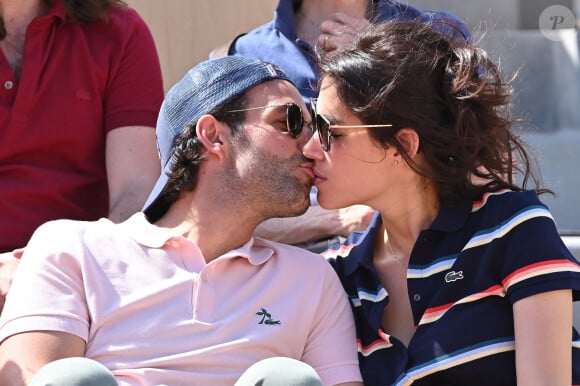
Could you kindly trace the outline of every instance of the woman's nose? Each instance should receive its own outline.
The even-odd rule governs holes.
[[[318,137],[309,127],[308,130],[310,132],[309,137],[303,148],[303,153],[307,158],[314,159],[321,159],[323,151]]]

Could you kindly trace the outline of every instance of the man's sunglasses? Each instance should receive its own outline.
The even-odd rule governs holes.
[[[241,112],[262,109],[267,108],[282,107],[286,107],[286,120],[287,128],[286,130],[291,137],[296,138],[300,135],[303,129],[304,125],[304,119],[301,108],[297,104],[293,103],[287,103],[285,104],[281,104],[261,106],[229,111],[227,111],[231,113],[236,112]]]
[[[330,151],[331,146],[332,128],[379,128],[392,127],[392,124],[357,125],[333,125],[327,117],[316,112],[316,100],[312,98],[310,104],[312,119],[313,119],[312,128],[313,132],[318,132],[319,137],[322,149],[326,152]]]

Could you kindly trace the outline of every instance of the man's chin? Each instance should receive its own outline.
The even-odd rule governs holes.
[[[300,208],[298,212],[300,212],[295,216],[299,216],[302,215],[307,212],[307,211],[310,206],[310,202],[309,197],[306,201],[305,205],[301,208]]]
[[[297,200],[289,209],[287,213],[281,214],[276,217],[296,217],[306,213],[306,212],[310,206],[310,198],[308,193],[304,198],[299,201]]]

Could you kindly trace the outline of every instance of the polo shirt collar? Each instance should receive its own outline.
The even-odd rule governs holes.
[[[274,254],[274,250],[264,243],[261,243],[259,239],[252,237],[245,244],[238,248],[230,251],[219,257],[221,258],[240,257],[247,258],[249,262],[254,265],[260,265],[264,263]]]
[[[296,34],[296,30],[294,18],[294,14],[292,0],[280,0],[278,5],[275,11],[273,22],[275,28],[282,32],[282,34],[293,40],[297,38]]]
[[[353,243],[355,244],[348,257],[345,261],[345,274],[350,275],[360,268],[366,268],[374,271],[372,263],[375,242],[379,230],[382,223],[382,219],[379,212],[376,212],[369,227],[358,237],[354,238]],[[473,201],[466,198],[458,201],[456,205],[450,206],[442,206],[440,210],[428,231],[437,231],[445,233],[455,232],[465,226],[471,214],[473,206]]]
[[[168,240],[175,236],[148,222],[143,212],[138,212],[125,221],[118,225],[132,238],[138,243],[149,248],[160,248],[164,246]]]
[[[65,22],[66,19],[66,10],[64,5],[63,0],[51,0],[50,3],[50,8],[46,16],[58,18]]]
[[[466,225],[470,215],[471,215],[473,205],[473,201],[464,197],[458,201],[454,206],[442,206],[438,214],[429,229],[429,230],[445,232],[447,233],[456,231],[462,228]]]
[[[126,233],[138,243],[149,248],[161,248],[171,239],[175,236],[164,230],[148,222],[143,212],[138,212],[119,225]],[[264,263],[274,254],[274,250],[265,243],[252,237],[244,244],[238,248],[227,252],[218,258],[245,257],[252,265],[260,265]]]

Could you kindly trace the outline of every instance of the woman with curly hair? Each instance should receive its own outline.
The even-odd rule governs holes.
[[[483,50],[462,39],[453,39],[427,24],[408,20],[367,27],[345,51],[319,58],[321,72],[320,93],[313,112],[313,128],[316,133],[305,146],[304,154],[314,160],[319,205],[331,209],[365,203],[378,211],[368,231],[352,234],[343,244],[326,252],[351,300],[357,326],[360,364],[365,385],[567,385],[580,383],[580,340],[572,325],[572,302],[580,293],[580,268],[561,240],[551,214],[537,196],[550,191],[540,188],[524,143],[516,135],[510,111],[511,90],[500,71]]]

